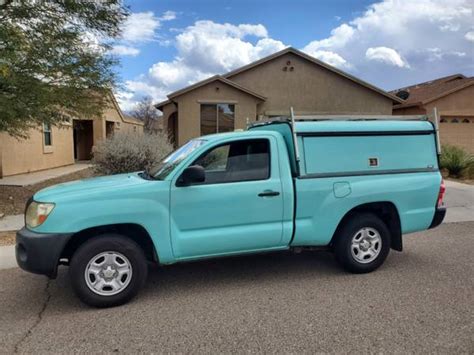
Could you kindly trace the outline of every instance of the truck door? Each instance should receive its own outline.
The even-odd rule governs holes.
[[[283,208],[282,187],[280,178],[277,142],[272,136],[267,138],[241,139],[218,144],[206,151],[190,165],[199,165],[204,168],[206,177],[204,182],[188,186],[176,186],[176,181],[172,182],[170,207],[171,217],[171,233],[174,256],[179,259],[273,248],[281,246],[282,238],[282,220]]]

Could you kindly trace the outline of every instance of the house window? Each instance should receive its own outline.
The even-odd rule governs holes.
[[[43,126],[44,144],[46,146],[51,146],[52,144],[52,140],[51,125],[48,123],[44,123]]]
[[[234,130],[235,114],[235,105],[231,104],[201,104],[201,135],[213,134],[214,133],[229,132]]]

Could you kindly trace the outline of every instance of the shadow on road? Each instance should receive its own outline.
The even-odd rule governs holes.
[[[195,297],[212,292],[230,292],[237,289],[251,289],[256,287],[287,288],[290,280],[290,285],[316,281],[322,284],[330,284],[333,278],[350,278],[357,277],[365,279],[367,275],[353,275],[343,271],[336,262],[332,253],[320,251],[309,251],[296,254],[289,252],[280,252],[233,257],[229,257],[164,266],[150,265],[147,283],[133,302],[139,302],[152,299],[156,302],[170,298],[183,297]],[[81,304],[73,294],[67,272],[67,268],[61,267],[57,280],[51,285],[54,290],[54,297],[62,313],[68,307],[72,311],[92,309]],[[380,272],[386,267],[393,267],[392,262],[403,255],[393,252],[379,271]]]

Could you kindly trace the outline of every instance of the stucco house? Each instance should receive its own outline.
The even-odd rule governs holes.
[[[394,115],[430,114],[435,106],[437,108],[440,119],[440,135],[441,143],[456,145],[461,147],[474,154],[474,77],[468,78],[461,74],[457,74],[445,77],[403,88],[391,92],[406,100],[402,103],[394,106]]]
[[[168,100],[155,105],[163,114],[163,130],[168,132],[170,139],[178,146],[183,144],[191,138],[210,133],[230,131],[245,128],[247,123],[288,114],[291,105],[297,115],[334,114],[367,114],[392,115],[393,104],[401,104],[404,100],[293,48],[287,48],[281,51],[223,75],[217,75],[167,95]]]
[[[117,131],[130,131],[139,134],[143,133],[143,123],[137,120],[124,115],[120,109],[112,93],[108,105],[101,117],[93,118],[75,118],[57,127],[46,125],[30,130],[28,139],[19,140],[5,133],[0,133],[0,178],[7,176],[36,171],[73,164],[77,160],[87,160],[91,158],[92,148],[101,140]]]

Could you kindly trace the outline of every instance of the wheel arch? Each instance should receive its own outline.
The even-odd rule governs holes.
[[[131,223],[125,223],[123,224],[114,224],[91,227],[80,231],[73,234],[63,249],[60,259],[67,259],[69,263],[72,256],[78,248],[86,242],[94,238],[98,238],[100,235],[108,233],[115,233],[123,235],[137,243],[143,251],[148,261],[159,263],[159,260],[157,251],[151,237],[146,229],[142,225]]]
[[[340,221],[335,231],[331,240],[331,244],[333,244],[334,239],[344,224],[356,214],[361,213],[372,213],[378,216],[387,226],[391,235],[391,248],[398,251],[402,251],[403,249],[401,226],[400,216],[395,204],[389,201],[377,202],[365,203],[357,206],[348,211]]]

